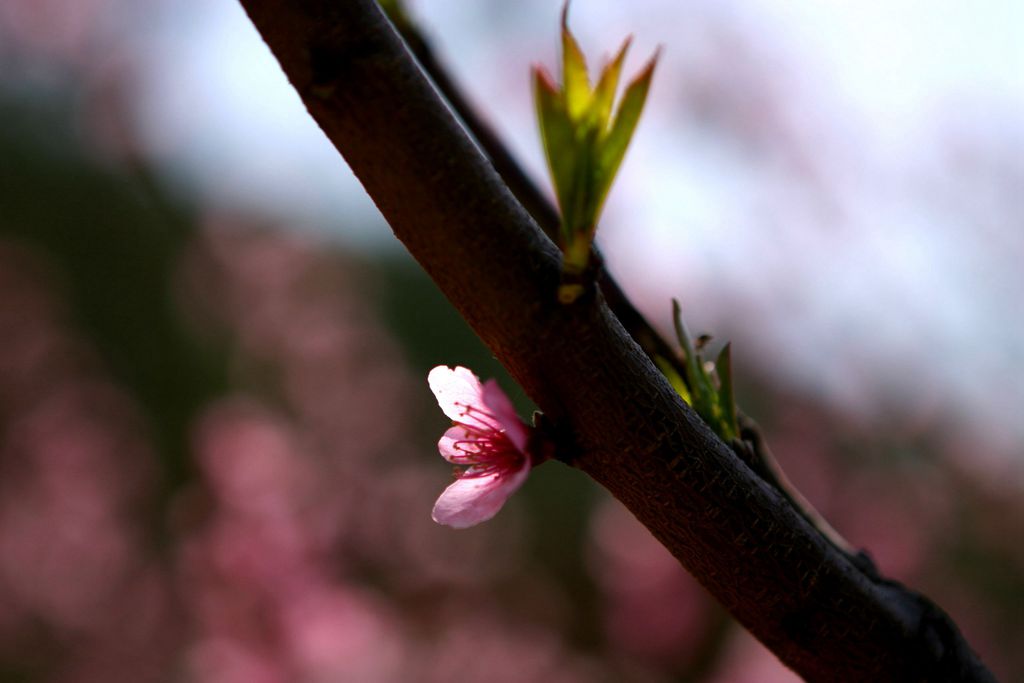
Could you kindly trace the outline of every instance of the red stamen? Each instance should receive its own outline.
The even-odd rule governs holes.
[[[460,408],[463,416],[469,418],[474,419],[481,423],[482,427],[479,425],[471,425],[477,429],[490,429],[494,431],[502,431],[502,424],[495,415],[476,406],[455,401],[454,405]],[[466,424],[461,422],[459,424]]]
[[[478,438],[461,440],[453,443],[453,449],[459,451],[459,455],[450,456],[449,460],[458,466],[466,468],[458,477],[480,477],[518,469],[526,456],[517,449],[503,432],[494,432]]]

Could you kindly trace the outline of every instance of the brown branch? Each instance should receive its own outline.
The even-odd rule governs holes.
[[[414,24],[404,16],[395,25],[410,50],[459,118],[477,141],[508,188],[548,237],[556,242],[560,224],[559,212],[518,162],[515,156],[486,120],[480,116],[441,63],[431,45]],[[682,378],[686,376],[685,368],[676,351],[669,345],[631,302],[612,275],[605,270],[600,276],[599,285],[609,306],[626,329],[652,360],[658,355],[673,364]],[[595,248],[596,261],[603,264],[599,251]]]
[[[566,308],[555,301],[560,255],[458,125],[372,0],[241,0],[316,121],[340,151],[401,240],[514,377],[554,423],[573,435],[579,454],[573,463],[618,497],[742,624],[806,679],[828,681],[992,680],[949,620],[930,603],[910,591],[861,571],[814,530],[776,491],[761,480],[687,408],[610,311],[599,291]]]
[[[485,119],[480,116],[438,58],[432,46],[413,21],[401,11],[389,17],[408,47],[446,101],[480,146],[509,189],[549,238],[557,242],[561,219],[554,205],[533,181],[512,152]],[[741,441],[730,444],[734,451],[757,475],[779,490],[790,503],[837,548],[859,562],[871,561],[864,553],[858,553],[827,521],[791,483],[768,447],[758,424],[741,412],[740,418],[743,425]],[[671,364],[685,383],[688,374],[681,354],[667,342],[634,305],[605,266],[599,249],[594,246],[591,262],[600,264],[599,285],[609,307],[629,334],[653,362],[659,357]]]

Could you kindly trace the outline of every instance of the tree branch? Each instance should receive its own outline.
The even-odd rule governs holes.
[[[480,146],[509,189],[549,238],[557,242],[561,219],[556,208],[529,176],[491,126],[479,115],[439,60],[430,43],[402,10],[389,18],[420,65],[426,72],[448,104]],[[766,443],[759,426],[752,418],[740,412],[741,440],[730,444],[734,451],[757,475],[779,490],[790,503],[837,548],[861,563],[871,561],[864,553],[858,553],[791,484]],[[659,358],[671,364],[685,383],[687,375],[685,363],[680,353],[668,343],[633,304],[606,267],[597,245],[592,248],[591,262],[600,264],[598,283],[609,307],[629,334],[653,362]]]
[[[560,255],[453,118],[372,0],[241,0],[316,121],[346,159],[400,239],[549,419],[574,436],[580,455],[572,462],[619,498],[731,613],[785,662],[809,680],[848,681],[992,680],[947,617],[927,601],[900,586],[861,571],[822,537],[776,491],[753,473],[681,400],[611,312],[599,290],[568,307],[556,303]]]
[[[512,193],[550,239],[556,242],[560,224],[559,212],[518,162],[515,156],[493,129],[477,112],[441,63],[429,42],[411,21],[402,17],[396,28],[419,63],[429,76],[452,109],[478,142],[499,175]],[[661,336],[629,299],[611,274],[604,270],[599,279],[599,285],[610,308],[633,338],[652,360],[658,355],[673,364],[680,376],[685,377],[685,368],[676,351]],[[603,265],[603,259],[595,246],[595,260]]]

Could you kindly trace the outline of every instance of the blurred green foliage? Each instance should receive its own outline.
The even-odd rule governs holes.
[[[70,104],[46,97],[17,102],[0,98],[0,236],[40,254],[56,269],[75,321],[95,345],[106,367],[143,406],[162,459],[165,491],[169,495],[189,477],[188,440],[190,422],[202,405],[225,387],[225,363],[222,354],[193,340],[183,327],[174,299],[175,268],[186,242],[196,232],[191,211],[161,192],[141,167],[134,174],[102,165],[85,152],[75,130]]]

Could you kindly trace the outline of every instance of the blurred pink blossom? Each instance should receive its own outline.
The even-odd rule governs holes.
[[[287,422],[256,402],[236,399],[211,408],[199,430],[196,449],[213,510],[206,522],[189,537],[181,554],[182,594],[188,597],[197,637],[189,646],[188,661],[193,676],[199,681],[394,681],[403,659],[402,632],[397,618],[381,599],[348,583],[330,557],[331,549],[318,541],[309,522],[316,513],[306,502],[319,497],[318,488],[333,487]]]
[[[709,646],[708,639],[713,624],[714,610],[711,598],[639,521],[617,502],[608,499],[596,511],[592,519],[591,571],[604,593],[606,636],[616,648],[644,662],[652,664],[684,665],[700,657],[701,649]]]
[[[710,683],[799,683],[802,679],[783,664],[766,648],[747,632],[740,629],[735,629],[725,649],[719,666],[712,676],[707,679]]]
[[[155,561],[146,535],[149,498],[154,489],[153,456],[143,416],[129,395],[106,377],[95,350],[71,323],[60,286],[48,261],[31,251],[0,241],[0,610],[0,667],[5,671],[26,667],[39,675],[25,680],[96,681],[155,681],[169,666],[179,641],[178,618],[166,580],[167,572]]]
[[[529,450],[530,428],[520,421],[510,401],[493,379],[482,385],[478,377],[465,367],[437,366],[428,374],[428,382],[442,410],[455,424],[445,432],[438,444],[441,455],[455,466],[467,468],[457,474],[457,479],[438,497],[432,516],[436,522],[458,528],[466,528],[492,518],[507,500],[525,481],[532,464]]]
[[[523,682],[568,683],[610,681],[599,665],[568,650],[558,634],[537,629],[525,628],[491,616],[462,612],[441,623],[436,637],[419,656],[416,680],[425,683],[447,683],[453,681],[485,681],[489,683],[518,683]]]

